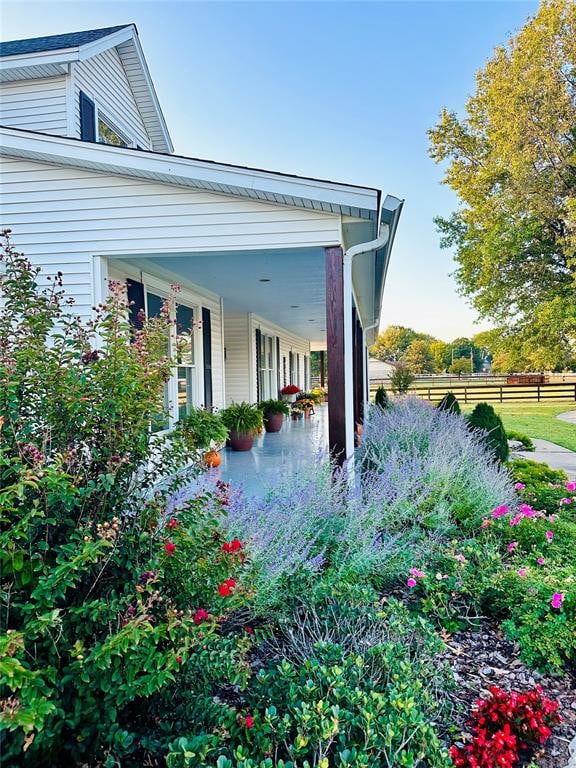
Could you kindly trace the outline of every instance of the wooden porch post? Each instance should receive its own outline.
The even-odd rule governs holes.
[[[363,424],[364,416],[364,348],[362,327],[355,308],[354,307],[352,316],[354,339],[353,343],[354,385],[354,425],[356,430],[358,424]]]
[[[320,387],[323,388],[325,387],[325,351],[321,350],[319,353],[319,357]]]
[[[328,365],[328,402],[329,444],[330,450],[339,464],[343,463],[346,457],[345,385],[344,322],[343,252],[341,247],[326,248],[326,322]]]

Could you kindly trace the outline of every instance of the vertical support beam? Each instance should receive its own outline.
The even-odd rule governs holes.
[[[325,387],[325,351],[321,350],[319,353],[320,385],[321,389]]]
[[[326,318],[328,369],[329,447],[339,465],[353,456],[354,447],[353,354],[352,309],[352,275],[351,262],[345,258],[341,247],[331,247],[326,249]]]
[[[358,425],[363,424],[364,416],[364,401],[365,397],[364,390],[364,348],[363,333],[360,321],[357,312],[353,308],[354,356],[354,416],[355,430]]]

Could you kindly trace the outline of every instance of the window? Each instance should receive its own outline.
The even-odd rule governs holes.
[[[177,384],[178,418],[180,419],[189,414],[194,405],[196,382],[196,370],[194,336],[194,309],[179,303],[176,308],[176,351],[177,373]]]
[[[152,431],[155,432],[168,429],[170,424],[169,419],[169,386],[167,382],[164,386],[164,396],[163,411],[155,415],[152,420]],[[146,295],[146,316],[149,318],[160,316],[164,300],[161,296],[147,290]],[[166,330],[166,344],[165,351],[168,356],[170,353],[170,333],[168,327]]]
[[[130,145],[128,141],[121,136],[119,132],[115,129],[100,115],[98,117],[98,142],[105,144],[122,147],[127,147]]]
[[[276,379],[275,356],[275,338],[261,334],[259,344],[257,338],[257,349],[259,356],[258,367],[259,400],[269,400],[277,395],[274,386]]]

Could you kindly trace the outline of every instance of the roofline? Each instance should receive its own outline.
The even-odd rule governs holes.
[[[140,42],[137,28],[134,23],[130,23],[115,32],[79,46],[25,54],[17,54],[0,58],[0,71],[8,71],[15,68],[39,66],[50,64],[64,64],[68,65],[73,62],[84,61],[98,54],[127,42],[132,41],[151,98],[157,115],[160,128],[168,152],[173,152],[174,148],[168,129]]]
[[[152,174],[161,181],[182,186],[193,186],[227,194],[244,196],[332,213],[338,213],[377,220],[381,196],[379,189],[250,167],[132,148],[123,148],[15,128],[0,127],[1,146],[0,153],[59,164],[78,166],[99,171],[150,179]],[[295,198],[293,202],[284,202],[285,197]]]

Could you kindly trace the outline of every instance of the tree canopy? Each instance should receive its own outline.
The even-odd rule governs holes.
[[[431,157],[447,164],[444,182],[458,194],[462,206],[447,219],[437,218],[443,246],[454,248],[458,266],[456,274],[462,293],[471,299],[480,316],[492,320],[498,327],[495,356],[508,354],[522,370],[563,367],[576,358],[576,4],[573,0],[544,0],[536,16],[505,46],[499,48],[477,76],[476,91],[468,101],[463,119],[443,108],[438,124],[429,132]]]

